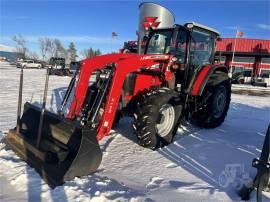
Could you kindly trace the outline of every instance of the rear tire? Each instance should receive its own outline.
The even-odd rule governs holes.
[[[229,78],[221,83],[214,86],[207,87],[203,93],[201,97],[202,99],[207,96],[210,95],[210,96],[207,100],[206,105],[197,111],[193,116],[193,118],[198,126],[206,128],[214,128],[220,126],[224,121],[228,111],[230,103],[231,97],[231,84],[229,80]]]
[[[182,107],[178,105],[175,105],[175,91],[168,88],[161,88],[161,89],[147,93],[144,97],[142,102],[138,104],[137,108],[134,114],[135,121],[133,125],[133,128],[138,139],[138,143],[142,146],[147,148],[154,149],[164,146],[172,142],[173,137],[177,130],[178,122]]]

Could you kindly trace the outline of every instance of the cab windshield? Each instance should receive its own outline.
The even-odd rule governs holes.
[[[150,37],[151,37],[148,43],[148,46],[146,50],[146,54],[165,54],[169,53],[170,49],[171,42],[172,40],[173,30],[158,30],[158,31],[153,33]]]

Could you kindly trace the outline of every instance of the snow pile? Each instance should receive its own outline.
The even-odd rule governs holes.
[[[233,84],[232,87],[232,92],[235,93],[242,94],[253,95],[266,96],[270,96],[270,90],[269,86],[267,87],[253,86],[249,84]]]
[[[239,89],[244,89],[255,90],[270,91],[270,88],[266,87],[258,86],[254,86],[250,84],[232,84],[232,87],[236,89],[238,88]]]
[[[97,172],[92,175],[74,179],[53,190],[44,183],[36,172],[22,161],[10,150],[6,149],[4,144],[0,142],[0,201],[106,201],[110,200],[123,201],[227,201],[240,200],[236,193],[241,184],[251,179],[257,171],[251,167],[252,159],[259,156],[264,138],[265,132],[270,119],[270,108],[269,97],[263,97],[240,95],[233,95],[231,104],[227,119],[221,127],[209,130],[193,127],[186,123],[179,127],[178,134],[172,144],[164,148],[153,151],[138,146],[131,127],[132,119],[128,118],[121,119],[119,125],[106,137],[100,143],[103,154],[103,161]],[[0,63],[0,139],[7,130],[15,126],[16,120],[17,101],[19,70],[5,63]],[[23,102],[28,101],[39,103],[42,97],[42,92],[44,85],[45,71],[27,69],[25,73],[25,78]],[[51,76],[48,95],[47,106],[49,110],[56,111],[70,78]],[[265,194],[265,201],[270,199],[270,194]]]

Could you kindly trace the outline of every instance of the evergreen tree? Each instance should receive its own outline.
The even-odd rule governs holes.
[[[101,55],[102,54],[99,48],[98,50],[97,48],[96,52],[96,56],[99,55]]]
[[[75,47],[75,45],[72,41],[69,45],[68,51],[69,55],[70,62],[75,62],[76,61],[76,57],[79,57],[77,55],[77,51]]]

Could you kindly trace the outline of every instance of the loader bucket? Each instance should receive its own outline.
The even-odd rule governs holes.
[[[68,120],[48,111],[45,111],[41,140],[39,146],[37,146],[37,137],[39,122],[39,118],[41,113],[41,109],[29,103],[25,103],[24,107],[24,111],[19,124],[19,130],[14,129],[10,130],[6,137],[4,138],[4,142],[24,160],[31,166],[35,168],[42,178],[53,188],[64,183],[65,181],[73,179],[75,177],[84,176],[96,171],[100,164],[101,163],[102,155],[99,145],[96,139],[96,130],[89,128],[83,127],[75,121]]]

